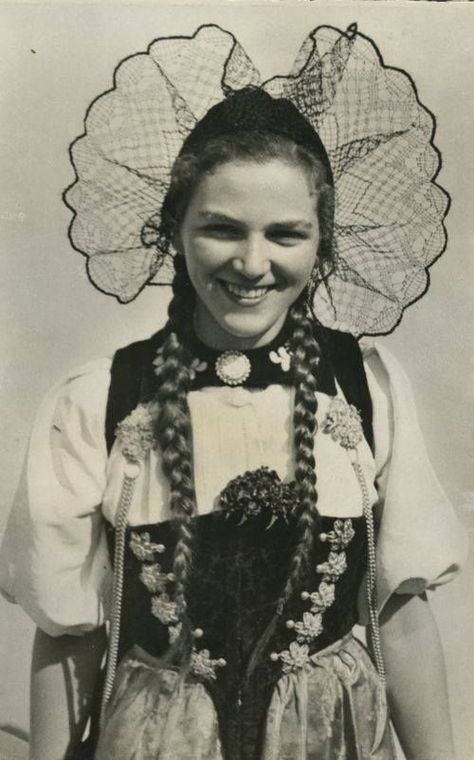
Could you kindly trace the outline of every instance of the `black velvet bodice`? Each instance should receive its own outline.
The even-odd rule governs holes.
[[[298,534],[295,517],[280,518],[269,527],[268,514],[254,515],[241,524],[236,516],[218,511],[194,518],[193,566],[186,591],[187,611],[193,627],[202,629],[203,634],[198,643],[200,649],[209,649],[213,658],[225,658],[226,666],[217,670],[216,679],[207,683],[218,713],[222,743],[226,760],[251,760],[258,757],[265,717],[273,688],[281,674],[281,662],[272,661],[269,654],[286,650],[296,633],[285,625],[287,620],[300,620],[309,605],[301,599],[301,591],[316,592],[323,577],[317,566],[327,561],[332,545],[319,537],[333,530],[335,518],[321,517],[312,552],[301,579],[252,672],[248,674],[247,669],[256,645],[276,611],[276,605],[288,576]],[[171,572],[177,534],[172,520],[153,525],[144,525],[127,530],[121,637],[121,657],[135,644],[154,656],[161,657],[168,647],[168,629],[151,613],[151,595],[139,577],[143,565],[130,548],[131,533],[149,533],[151,541],[164,545],[165,549],[158,559],[163,572]],[[352,518],[354,536],[345,549],[347,568],[335,581],[335,601],[323,613],[323,632],[310,644],[310,653],[320,651],[349,632],[356,621],[356,599],[365,568],[366,550],[366,534],[364,518]],[[114,532],[110,526],[109,538],[112,549]]]
[[[336,518],[322,517],[315,532],[313,548],[297,585],[264,646],[256,648],[275,616],[277,604],[290,574],[299,534],[295,513],[279,518],[269,528],[269,515],[263,511],[242,523],[235,513],[216,511],[193,519],[193,565],[186,589],[187,614],[194,628],[202,629],[203,635],[195,642],[199,650],[208,649],[212,658],[225,660],[225,666],[216,670],[216,678],[206,682],[218,716],[224,760],[257,760],[260,756],[265,719],[273,690],[282,673],[282,661],[269,656],[287,650],[296,637],[295,629],[286,625],[287,621],[300,621],[310,605],[301,596],[302,591],[317,592],[325,576],[318,566],[327,561],[333,547],[330,541],[321,540],[320,535],[334,530]],[[156,559],[164,573],[171,573],[177,536],[176,525],[170,520],[158,524],[137,526],[127,530],[120,642],[120,658],[136,644],[152,656],[161,657],[169,648],[169,630],[152,613],[152,595],[139,577],[144,565],[129,546],[132,533],[149,535],[151,541],[166,548]],[[147,340],[132,344],[117,352],[113,360],[106,418],[106,436],[108,451],[113,447],[117,426],[138,404],[152,400],[156,395],[157,381],[154,363],[165,338],[166,328]],[[336,381],[342,389],[346,400],[361,412],[363,430],[369,445],[373,445],[372,406],[359,345],[352,336],[315,325],[315,336],[321,351],[316,380],[318,390],[330,396],[336,395]],[[310,654],[322,650],[348,633],[357,620],[356,600],[366,565],[366,530],[364,517],[351,518],[354,534],[344,551],[347,568],[335,580],[335,598],[322,615],[322,630],[310,643]],[[291,373],[280,371],[281,378],[268,377],[256,355],[251,357],[254,374],[248,381],[256,387],[265,387],[272,382],[291,383]],[[215,358],[198,343],[189,347],[193,356],[204,361],[210,372]],[[215,384],[215,376],[196,371],[193,388]],[[109,546],[113,554],[114,528],[108,525]],[[260,653],[249,670],[249,664],[256,650]]]

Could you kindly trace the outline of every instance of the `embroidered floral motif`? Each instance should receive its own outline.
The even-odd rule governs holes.
[[[163,346],[161,346],[157,349],[155,358],[152,363],[155,369],[154,370],[155,375],[159,376],[159,375],[164,364],[163,351]]]
[[[151,614],[167,627],[169,644],[173,645],[181,635],[183,624],[180,618],[182,609],[166,591],[168,584],[174,583],[175,577],[173,573],[167,573],[163,571],[161,565],[155,561],[155,555],[163,553],[166,549],[163,544],[152,543],[149,532],[132,532],[129,543],[130,548],[134,554],[143,564],[141,568],[139,578],[151,594]],[[212,660],[209,650],[204,649],[199,651],[193,646],[190,656],[190,669],[195,676],[204,680],[214,680],[216,676],[216,669],[225,666],[226,662],[221,658]],[[202,629],[195,629],[193,633],[195,638],[200,638],[203,634]]]
[[[149,404],[140,404],[123,420],[117,425],[116,432],[116,437],[122,452],[126,458],[133,462],[143,461],[151,449],[155,447],[155,442],[153,429],[154,417],[156,413],[156,404],[151,403]]]
[[[179,622],[178,610],[178,606],[176,602],[170,600],[169,596],[164,593],[152,598],[151,603],[151,609],[152,613],[159,621],[165,625],[175,624]]]
[[[332,550],[344,549],[350,542],[354,536],[355,532],[352,525],[352,521],[349,519],[342,520],[339,519],[335,520],[333,530],[326,534],[321,534],[319,539],[329,541],[332,545]]]
[[[319,636],[323,630],[322,619],[322,614],[320,613],[313,614],[310,612],[305,612],[303,615],[303,620],[294,624],[294,629],[297,635],[297,642],[302,643],[307,641],[311,641]]]
[[[165,591],[168,582],[174,580],[173,575],[162,572],[161,567],[157,562],[152,564],[144,564],[141,570],[140,576],[140,580],[151,593],[160,593]]]
[[[332,439],[340,444],[343,448],[350,449],[354,448],[359,444],[363,437],[363,431],[361,419],[359,412],[353,405],[349,405],[344,399],[336,397],[332,400],[323,423],[322,428],[323,432],[330,434]]]
[[[182,628],[182,623],[180,622],[175,625],[169,625],[168,627],[169,643],[172,644],[176,642],[181,634]]]
[[[192,381],[195,379],[198,372],[202,372],[206,370],[208,366],[207,362],[199,360],[198,358],[194,358],[191,363],[189,370],[190,380]]]
[[[202,372],[206,370],[208,366],[207,362],[203,361],[196,357],[197,358],[193,358],[189,367],[189,375],[191,382],[195,380],[197,373]],[[152,362],[154,366],[154,372],[158,377],[164,365],[163,350],[163,346],[161,346],[157,349],[155,358]]]
[[[345,552],[341,552],[339,553],[330,551],[328,561],[317,566],[317,571],[325,576],[327,580],[332,578],[336,579],[347,569],[347,564]]]
[[[287,372],[290,370],[291,364],[291,355],[286,346],[282,346],[275,350],[270,351],[269,356],[270,360],[275,364],[280,364],[282,371]]]
[[[287,621],[287,627],[295,632],[296,641],[291,642],[288,649],[278,653],[274,652],[270,655],[272,661],[281,661],[283,673],[290,673],[305,666],[309,660],[309,646],[323,631],[323,614],[335,601],[335,583],[348,566],[344,549],[356,535],[350,518],[345,520],[335,520],[332,531],[320,534],[320,540],[330,542],[330,549],[328,559],[316,567],[317,572],[323,575],[317,591],[311,593],[303,591],[300,598],[311,603],[310,611],[304,612],[300,621]]]
[[[143,564],[141,568],[139,578],[151,594],[151,614],[167,627],[169,644],[173,645],[180,637],[183,625],[181,619],[182,607],[166,592],[168,585],[175,582],[175,574],[164,572],[160,564],[155,561],[156,555],[164,552],[166,547],[162,544],[153,543],[148,532],[139,533],[134,531],[131,535],[129,545],[133,553]],[[198,678],[205,680],[216,680],[216,669],[226,666],[226,661],[221,658],[212,660],[209,650],[204,649],[198,652],[194,645],[190,654],[190,670]],[[198,628],[193,631],[194,638],[202,638],[203,630]]]
[[[261,467],[254,471],[249,471],[233,479],[220,494],[218,502],[220,508],[226,511],[228,516],[232,514],[240,514],[241,518],[240,523],[263,512],[269,514],[269,528],[279,517],[287,520],[290,514],[298,505],[297,485],[294,481],[287,483],[282,482],[277,472],[266,467]]]
[[[214,660],[211,658],[211,654],[208,649],[202,649],[198,651],[195,648],[191,653],[191,673],[198,678],[201,678],[205,681],[215,681],[217,676],[217,668],[223,668],[227,664],[225,660],[221,658]]]
[[[319,586],[319,590],[308,595],[312,605],[311,608],[311,613],[323,611],[334,603],[335,597],[335,587],[334,583],[328,583],[323,580]]]
[[[135,556],[141,561],[153,561],[155,558],[155,554],[161,554],[166,549],[162,544],[158,544],[151,542],[149,533],[145,532],[141,534],[136,532],[132,532],[129,543],[130,548]]]
[[[221,658],[217,659],[212,659],[209,650],[205,649],[199,651],[195,650],[191,653],[191,659],[190,663],[191,667],[191,672],[197,677],[206,680],[215,680],[217,669],[225,666],[226,664],[225,660]]]
[[[282,663],[282,669],[283,673],[290,673],[303,667],[309,662],[309,648],[308,644],[299,644],[296,642],[291,642],[287,651],[285,650],[277,655],[277,659],[280,659]]]

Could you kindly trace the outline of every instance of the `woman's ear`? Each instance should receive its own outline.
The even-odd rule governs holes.
[[[179,232],[176,232],[172,240],[173,247],[175,250],[177,255],[182,256],[184,256],[184,247],[181,236]]]

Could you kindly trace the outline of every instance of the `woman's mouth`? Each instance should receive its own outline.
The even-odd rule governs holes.
[[[270,291],[274,289],[274,286],[246,286],[240,285],[224,280],[218,280],[220,285],[228,296],[237,303],[252,305],[257,303],[264,299]]]

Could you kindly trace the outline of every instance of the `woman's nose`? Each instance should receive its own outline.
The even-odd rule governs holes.
[[[233,264],[235,271],[249,279],[256,279],[264,275],[269,271],[271,266],[267,248],[266,241],[259,238],[251,237],[242,242],[237,256],[233,260]]]

